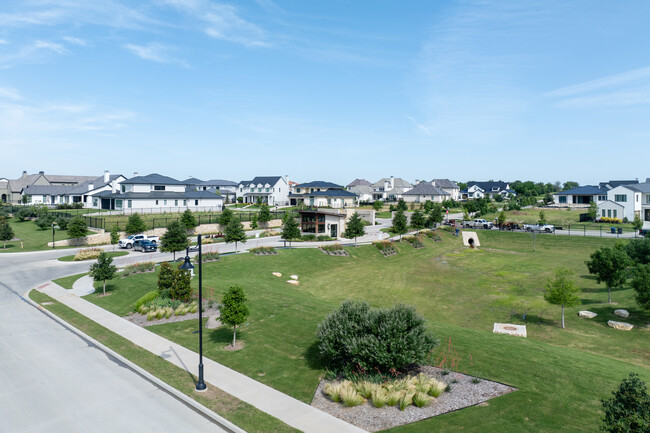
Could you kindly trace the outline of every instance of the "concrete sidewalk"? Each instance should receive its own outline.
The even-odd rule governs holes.
[[[234,396],[279,419],[289,425],[307,433],[326,433],[334,431],[345,433],[361,433],[365,431],[306,404],[220,364],[204,357],[204,378],[206,382]],[[55,284],[50,283],[39,290],[90,319],[160,357],[187,371],[197,374],[198,354],[140,327],[81,298],[71,291],[66,290]],[[80,285],[87,287],[87,282]]]

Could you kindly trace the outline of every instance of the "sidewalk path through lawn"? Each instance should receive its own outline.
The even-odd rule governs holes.
[[[361,433],[365,431],[276,390],[211,360],[204,357],[204,377],[205,381],[273,416],[291,426],[307,433],[327,433],[331,432],[348,433]],[[49,283],[39,290],[65,305],[143,348],[196,375],[198,368],[198,354],[134,324],[89,302],[53,283]]]

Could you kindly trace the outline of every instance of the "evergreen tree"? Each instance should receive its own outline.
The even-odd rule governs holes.
[[[74,216],[70,221],[67,226],[68,238],[72,239],[75,238],[80,238],[86,236],[87,232],[87,223],[85,219],[79,216]]]
[[[175,254],[177,251],[181,251],[187,248],[189,244],[185,228],[181,224],[179,221],[173,221],[168,225],[167,230],[160,239],[160,251],[165,252],[173,252],[173,260],[175,260]]]
[[[220,216],[218,220],[219,225],[220,225],[225,228],[233,218],[233,213],[231,209],[227,207],[224,207]]]
[[[420,210],[414,210],[411,216],[411,227],[416,230],[420,230],[420,229],[424,228],[426,222],[424,216]]]
[[[638,264],[633,271],[633,277],[631,281],[631,285],[636,293],[635,297],[638,304],[644,309],[650,311],[650,264]]]
[[[356,211],[351,217],[349,221],[347,222],[346,229],[343,233],[343,237],[350,239],[355,238],[355,247],[357,242],[357,237],[365,235],[365,227],[361,218]]]
[[[555,277],[553,280],[549,279],[546,284],[546,289],[544,295],[544,299],[548,302],[554,305],[560,305],[562,310],[561,317],[562,328],[565,328],[564,312],[565,308],[580,304],[580,298],[575,294],[580,290],[575,287],[571,277],[573,274],[569,269],[563,268],[558,268],[555,272]]]
[[[238,242],[246,242],[246,234],[244,230],[243,224],[235,218],[232,218],[226,227],[224,231],[224,238],[226,243],[235,242],[237,253],[237,246]]]
[[[281,238],[285,240],[285,241],[289,241],[291,247],[291,240],[300,238],[301,234],[300,235],[300,230],[296,221],[294,217],[290,217],[284,222],[282,229]]]
[[[242,288],[238,286],[231,286],[224,295],[221,303],[219,320],[224,323],[233,327],[234,331],[233,336],[233,341],[232,346],[235,347],[236,343],[236,330],[237,326],[243,324],[246,320],[249,314],[249,309],[246,303],[247,300],[244,292]]]
[[[116,245],[119,241],[119,228],[117,223],[115,223],[110,233],[110,241],[111,245]]]
[[[171,298],[171,291],[174,280],[175,274],[175,270],[171,264],[167,262],[162,262],[160,267],[157,284],[159,295],[162,298]]]
[[[258,228],[258,216],[255,214],[253,214],[251,218],[250,226],[252,230],[254,230]]]
[[[637,374],[630,373],[629,377],[623,380],[618,390],[612,392],[613,398],[609,400],[601,400],[604,414],[602,421],[601,429],[606,432],[611,433],[646,433],[650,432],[650,396],[647,391],[645,383],[641,380]]]
[[[591,201],[589,204],[589,207],[587,212],[589,217],[592,221],[596,219],[598,211],[598,207],[596,202],[595,201]]]
[[[589,272],[597,277],[597,282],[600,283],[604,282],[608,290],[608,303],[611,303],[611,289],[615,287],[619,287],[623,285],[627,277],[626,269],[630,263],[630,259],[623,249],[616,246],[613,248],[602,247],[590,255],[590,260],[586,262]]]
[[[135,234],[140,233],[146,231],[146,225],[144,221],[138,213],[133,213],[135,214],[130,215],[125,228],[125,232],[130,235],[131,234]]]
[[[497,223],[499,227],[501,227],[505,224],[506,220],[506,214],[504,210],[502,210],[499,214],[497,218]]]
[[[197,221],[194,215],[190,209],[186,209],[182,215],[180,221],[181,225],[188,231],[192,229],[198,225]]]
[[[408,231],[407,224],[407,218],[402,209],[398,209],[395,214],[392,221],[392,231],[395,233],[400,235],[400,240],[401,242],[402,235]]]
[[[398,210],[407,211],[407,207],[406,203],[403,199],[399,199],[398,204],[397,202],[396,210]]]
[[[106,280],[110,280],[114,278],[117,272],[117,268],[112,264],[113,259],[104,252],[101,252],[98,258],[96,263],[90,266],[89,274],[95,282],[103,281],[103,294],[105,295]]]
[[[643,226],[643,222],[638,214],[635,214],[634,218],[632,222],[633,229],[636,231],[639,231]]]
[[[542,226],[547,224],[547,222],[545,214],[543,210],[540,210],[539,214],[538,225]]]
[[[3,249],[6,249],[6,242],[12,239],[13,239],[14,235],[12,228],[9,223],[4,217],[0,217],[0,240],[4,241]]]
[[[383,202],[379,200],[375,200],[373,203],[373,209],[377,212],[381,211],[383,208]]]
[[[261,207],[259,214],[258,220],[264,228],[268,227],[268,222],[272,219],[272,215],[270,211],[269,206],[265,204],[264,203]]]
[[[170,295],[171,299],[178,300],[182,302],[186,302],[190,301],[192,293],[190,282],[191,279],[189,271],[180,269],[175,269],[173,279],[170,291]]]

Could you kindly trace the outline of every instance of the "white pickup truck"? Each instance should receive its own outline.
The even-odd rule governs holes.
[[[484,219],[475,219],[472,221],[465,221],[463,225],[465,226],[463,227],[478,228],[490,229],[493,227],[493,223]]]
[[[129,249],[133,248],[134,242],[137,240],[141,240],[145,239],[149,240],[154,243],[158,244],[160,240],[158,236],[148,236],[144,234],[129,235],[126,239],[120,239],[117,245],[121,248],[125,248]]]
[[[554,233],[555,229],[554,225],[544,224],[524,224],[522,228],[526,231],[533,232],[539,232]]]

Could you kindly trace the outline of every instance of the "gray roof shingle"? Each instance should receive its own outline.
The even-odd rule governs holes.
[[[449,196],[450,194],[439,188],[434,186],[428,182],[421,182],[415,186],[415,187],[408,191],[404,192],[404,195],[436,195]]]

